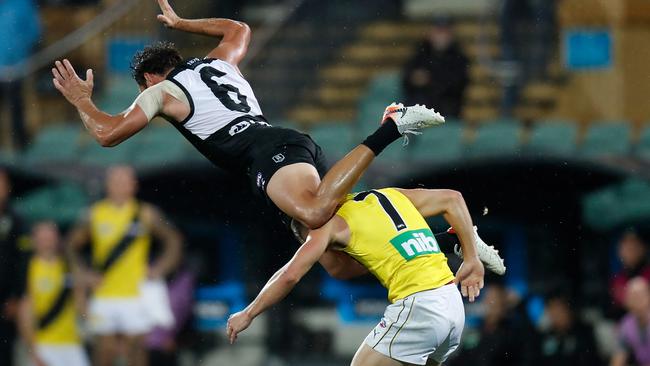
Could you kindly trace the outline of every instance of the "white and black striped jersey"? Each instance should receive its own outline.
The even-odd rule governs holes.
[[[246,116],[262,117],[262,111],[250,85],[244,78],[236,67],[222,60],[209,58],[203,59],[193,58],[175,69],[166,77],[184,91],[190,104],[191,112],[185,120],[180,122],[184,129],[202,140],[204,140],[236,119]]]

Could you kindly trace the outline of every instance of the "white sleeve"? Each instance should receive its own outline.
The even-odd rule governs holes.
[[[184,92],[174,83],[168,80],[165,80],[157,84],[144,90],[136,99],[130,110],[137,104],[143,111],[149,120],[150,121],[163,110],[164,102],[164,93],[168,94],[189,106],[189,102]]]
[[[141,92],[130,109],[130,110],[136,105],[140,107],[143,111],[147,117],[148,121],[151,121],[163,108],[163,95],[162,90],[159,85],[162,83],[156,85],[148,88]]]

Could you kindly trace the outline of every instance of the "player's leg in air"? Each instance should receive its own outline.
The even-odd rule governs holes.
[[[160,44],[149,47],[135,57],[132,66],[135,78],[142,92],[128,110],[118,115],[110,115],[98,109],[91,101],[93,84],[92,70],[87,70],[87,80],[81,80],[68,60],[55,62],[53,84],[78,111],[87,130],[102,146],[115,146],[141,130],[157,115],[169,120],[199,151],[216,165],[236,173],[247,172],[260,193],[270,199],[280,210],[311,228],[320,227],[332,216],[337,205],[358,181],[373,159],[387,146],[401,136],[445,121],[441,115],[423,106],[406,106],[395,104],[388,107],[377,131],[335,165],[326,175],[321,150],[313,141],[299,132],[270,126],[266,121],[250,85],[238,69],[238,65],[246,54],[251,35],[249,27],[242,23],[228,19],[183,19],[177,15],[166,0],[157,0],[163,13],[157,18],[167,26],[186,32],[219,37],[221,42],[204,58],[194,58],[185,62],[172,44]]]
[[[298,220],[310,228],[317,228],[321,226],[331,218],[337,206],[351,190],[377,155],[385,148],[404,134],[413,133],[422,128],[445,122],[444,118],[431,110],[421,106],[404,107],[400,104],[394,104],[386,108],[380,127],[363,142],[335,164],[325,175],[322,180],[316,167],[317,164],[301,163],[284,166],[272,175],[266,189],[266,194],[283,212]]]

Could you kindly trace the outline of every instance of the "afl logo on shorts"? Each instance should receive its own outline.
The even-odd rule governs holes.
[[[284,161],[285,160],[285,156],[284,155],[280,153],[281,154],[274,155],[272,158],[272,160],[276,163],[280,163]]]

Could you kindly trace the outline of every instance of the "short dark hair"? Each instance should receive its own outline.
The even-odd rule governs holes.
[[[173,43],[164,41],[160,41],[146,47],[142,50],[136,53],[133,57],[130,67],[132,71],[132,76],[139,85],[146,86],[146,81],[144,75],[145,73],[162,74],[179,65],[183,61],[179,52]]]

